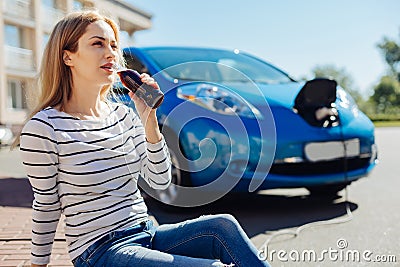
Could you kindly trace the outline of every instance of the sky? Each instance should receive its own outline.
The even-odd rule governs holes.
[[[274,0],[191,0],[127,0],[134,6],[152,15],[152,29],[136,32],[134,36],[136,46],[178,45],[183,46],[212,47],[228,49],[238,49],[259,57],[283,70],[295,78],[313,78],[312,69],[318,66],[331,65],[344,70],[354,79],[354,90],[358,90],[363,96],[371,95],[375,86],[388,69],[378,45],[386,36],[400,44],[400,0]]]

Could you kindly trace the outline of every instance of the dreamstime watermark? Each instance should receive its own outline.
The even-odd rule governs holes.
[[[348,249],[349,244],[346,239],[341,238],[336,241],[336,247],[330,247],[319,252],[313,249],[300,251],[296,250],[292,250],[288,251],[284,250],[268,250],[268,245],[259,251],[258,256],[262,261],[274,262],[278,261],[283,262],[325,262],[329,261],[334,262],[355,262],[378,263],[396,263],[397,259],[396,255],[383,255],[377,254],[370,250],[366,250]]]

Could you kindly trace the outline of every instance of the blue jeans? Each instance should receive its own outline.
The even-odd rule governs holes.
[[[150,266],[163,267],[179,267],[194,266],[198,267],[209,266],[223,266],[248,267],[269,266],[267,262],[260,260],[257,256],[257,251],[235,218],[230,215],[209,215],[175,224],[167,224],[156,227],[149,221],[125,230],[112,232],[103,237],[92,245],[83,253],[73,261],[75,267],[84,267],[105,266],[120,267],[137,266],[146,267]]]

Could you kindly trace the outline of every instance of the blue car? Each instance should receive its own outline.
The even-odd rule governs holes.
[[[142,184],[144,190],[163,203],[179,206],[197,206],[209,203],[230,192],[255,192],[266,189],[303,187],[309,190],[311,195],[333,197],[352,182],[369,174],[376,164],[377,150],[374,139],[374,126],[367,116],[359,110],[350,95],[333,80],[322,78],[298,82],[276,67],[254,56],[235,50],[188,47],[130,47],[123,50],[128,68],[147,73],[154,77],[165,95],[163,103],[157,110],[157,118],[168,145],[173,165],[173,181],[168,189],[161,191],[153,190]],[[115,91],[127,105],[134,106],[122,84],[117,84]]]

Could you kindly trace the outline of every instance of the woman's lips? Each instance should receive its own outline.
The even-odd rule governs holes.
[[[116,65],[112,63],[108,63],[100,67],[106,71],[111,73],[112,72],[115,70],[114,65]]]

